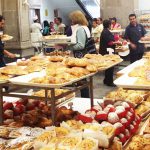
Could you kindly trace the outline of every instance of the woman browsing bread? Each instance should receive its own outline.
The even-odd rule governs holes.
[[[72,35],[71,37],[72,41],[76,43],[76,44],[68,46],[67,47],[66,49],[73,51],[74,57],[82,58],[83,57],[85,53],[84,50],[87,39],[88,38],[90,37],[90,32],[87,26],[88,26],[88,22],[85,16],[81,11],[77,10],[72,12],[69,14],[70,21],[71,20],[72,25],[71,29],[72,27]],[[89,89],[87,88],[85,88],[81,90],[81,97],[83,97],[88,98],[89,96]]]
[[[71,28],[72,30],[72,34],[71,38],[74,43],[76,43],[76,44],[68,46],[67,49],[73,51],[74,56],[79,58],[83,57],[85,53],[84,50],[87,39],[88,38],[90,37],[90,32],[87,26],[88,26],[88,22],[85,16],[81,11],[77,10],[78,11],[74,11],[69,14],[69,18],[70,18],[72,24]]]

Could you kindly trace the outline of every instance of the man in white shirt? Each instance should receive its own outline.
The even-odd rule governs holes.
[[[42,27],[40,23],[38,21],[38,17],[36,16],[34,17],[33,18],[33,24],[31,26],[31,32],[34,33],[41,33]]]
[[[35,51],[38,50],[39,52],[39,47],[41,47],[41,43],[40,42],[42,38],[42,32],[41,34],[42,27],[40,23],[38,23],[38,17],[36,16],[34,17],[33,18],[33,24],[31,26],[31,39],[32,45],[35,49]]]
[[[55,31],[61,34],[64,34],[65,28],[66,27],[65,24],[62,23],[62,18],[58,17],[56,18],[55,19],[55,23],[54,27]]]
[[[102,18],[97,18],[97,22],[100,34],[102,32],[103,28],[103,22]]]

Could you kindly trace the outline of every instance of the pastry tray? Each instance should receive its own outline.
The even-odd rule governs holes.
[[[119,87],[131,89],[137,89],[146,90],[150,90],[150,85],[139,85],[135,84],[135,83],[138,78],[139,77],[130,77],[126,74],[123,75],[114,81],[114,84],[118,86]]]
[[[29,86],[42,87],[55,88],[59,87],[57,88],[65,86],[70,85],[73,83],[81,80],[95,75],[95,73],[92,73],[87,75],[71,81],[59,84],[44,84],[34,83],[28,82],[34,78],[39,77],[44,77],[46,74],[45,70],[40,71],[42,72],[37,72],[31,73],[27,75],[24,75],[9,79],[10,82],[14,84],[21,85]]]
[[[132,71],[135,67],[143,65],[145,63],[145,59],[141,59],[133,63],[121,70],[122,71],[117,72],[117,74],[126,74]]]
[[[118,33],[126,31],[123,29],[113,29],[115,30],[110,30],[110,32],[114,33]]]
[[[98,71],[103,71],[112,67],[122,62],[123,60],[124,59],[120,59],[120,60],[114,63],[113,64],[106,67],[100,67],[99,66]]]
[[[150,41],[143,41],[139,40],[139,43],[148,44],[150,44]]]

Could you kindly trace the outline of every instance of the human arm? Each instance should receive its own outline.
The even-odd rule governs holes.
[[[86,40],[86,34],[84,30],[84,28],[79,28],[77,31],[76,37],[77,41],[76,44],[68,46],[67,49],[74,51],[77,50],[83,50],[85,46]]]
[[[8,52],[10,51],[4,50],[4,54],[11,58],[15,58],[17,56],[15,54]]]

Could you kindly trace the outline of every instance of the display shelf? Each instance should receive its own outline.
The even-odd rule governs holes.
[[[3,96],[15,97],[24,98],[38,99],[42,99],[45,100],[46,105],[47,104],[49,100],[51,102],[51,106],[52,120],[54,125],[55,123],[55,109],[56,105],[55,102],[56,100],[66,96],[72,93],[82,89],[86,87],[89,87],[90,91],[91,107],[93,106],[93,76],[89,76],[91,77],[85,77],[90,79],[88,80],[90,81],[85,80],[87,81],[82,82],[82,85],[79,85],[79,83],[82,79],[79,81],[74,82],[74,84],[70,84],[67,88],[67,86],[61,86],[62,90],[64,87],[65,89],[68,88],[69,90],[69,91],[65,93],[58,96],[55,95],[55,87],[51,88],[45,87],[39,87],[39,85],[35,86],[34,87],[30,85],[24,85],[8,83],[2,84],[0,86],[0,99],[1,97],[0,106],[0,122],[2,125],[3,121]],[[26,94],[12,93],[16,91],[16,88],[13,89],[15,90],[11,89],[11,92],[9,90],[5,92],[3,92],[3,86],[13,87],[15,86],[19,89],[27,89],[27,88],[31,89],[33,87],[33,88],[37,87],[36,88],[44,89],[45,91],[45,97],[31,96]],[[51,92],[51,98],[48,97],[48,93],[49,89]]]

